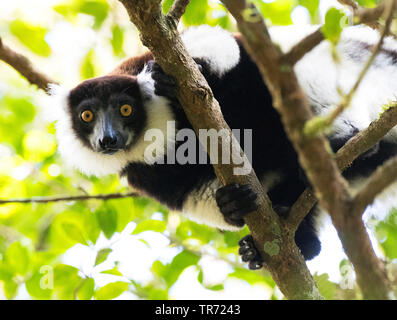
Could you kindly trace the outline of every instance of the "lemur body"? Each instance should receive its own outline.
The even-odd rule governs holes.
[[[127,176],[130,185],[173,209],[185,212],[191,219],[220,229],[235,230],[243,226],[243,216],[256,208],[256,196],[248,186],[229,185],[223,188],[216,178],[211,164],[178,164],[167,164],[165,149],[155,156],[165,157],[165,164],[149,163],[145,157],[145,149],[154,141],[145,141],[145,132],[149,129],[158,129],[168,138],[167,145],[175,150],[185,141],[177,141],[167,134],[167,122],[175,121],[177,130],[191,127],[175,97],[175,86],[171,78],[161,72],[150,53],[128,59],[107,76],[87,80],[70,91],[54,87],[54,97],[59,99],[57,131],[60,152],[66,160],[84,173],[98,175],[117,173]],[[200,66],[202,71],[219,103],[226,121],[232,129],[252,129],[252,165],[280,215],[292,205],[307,185],[302,175],[296,154],[284,131],[279,115],[272,106],[272,98],[256,67],[244,49],[238,35],[234,36],[219,28],[201,27],[188,29],[182,36],[188,51]],[[325,41],[305,56],[296,66],[295,70],[315,114],[325,114],[339,103],[338,86],[346,92],[350,89],[378,38],[377,32],[364,28],[347,28],[338,47],[341,57],[341,65],[336,65],[332,59],[329,44]],[[383,105],[394,99],[397,91],[397,44],[388,38],[384,47],[372,66],[352,102],[352,106],[338,118],[329,137],[332,148],[336,150],[359,131],[367,127],[380,113]],[[356,160],[344,175],[350,179],[366,176],[387,159],[397,153],[397,131],[393,130],[370,152]],[[310,259],[319,253],[321,247],[314,226],[314,209],[302,223],[296,234],[296,241],[306,259]],[[289,28],[272,29],[273,39],[286,49],[304,37],[311,29],[301,33]],[[250,268],[257,268],[261,266],[260,260],[247,241],[242,241],[243,259],[250,260]],[[132,106],[132,112],[123,116],[125,105]],[[91,112],[89,117],[82,113],[87,110]]]

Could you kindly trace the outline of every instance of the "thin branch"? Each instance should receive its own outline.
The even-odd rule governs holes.
[[[365,209],[370,204],[375,200],[376,196],[397,180],[397,157],[392,157],[394,158],[390,159],[377,169],[366,182],[365,185],[356,196],[353,207],[352,214],[361,216]]]
[[[175,0],[169,11],[167,15],[167,18],[171,19],[174,23],[177,26],[180,19],[185,12],[187,5],[189,4],[190,0]]]
[[[283,58],[283,62],[292,66],[296,64],[305,54],[309,52],[320,43],[325,39],[322,33],[321,28],[319,28],[311,34],[306,37],[298,43],[292,47],[288,53],[284,54]],[[353,11],[356,15],[356,19],[355,24],[365,24],[375,29],[379,29],[380,25],[378,22],[379,18],[381,17],[385,10],[385,6],[382,2],[378,7],[374,8],[363,8],[358,5],[354,0],[337,0],[342,4],[351,7]],[[386,35],[391,35],[390,28],[386,28]]]
[[[382,139],[391,129],[397,125],[397,105],[393,105],[383,112],[379,119],[372,122],[369,127],[352,137],[336,154],[335,160],[342,171],[351,165],[355,159],[369,150]],[[311,189],[306,189],[291,208],[289,216],[286,222],[292,229],[296,230],[304,218],[317,202],[315,195]]]
[[[36,85],[41,89],[47,92],[49,83],[57,83],[51,79],[46,75],[40,72],[35,69],[30,61],[24,56],[14,51],[4,44],[0,37],[0,60],[2,60],[8,64],[16,70],[23,76],[32,84]]]
[[[324,40],[324,36],[320,27],[317,30],[307,36],[297,44],[292,47],[288,53],[284,54],[283,58],[283,62],[291,66],[295,65],[298,61],[302,59],[304,55],[305,55]]]
[[[380,26],[379,20],[384,12],[385,8],[384,3],[379,4],[376,8],[364,8],[359,5],[356,1],[352,0],[337,0],[340,4],[350,7],[353,12],[355,19],[358,23],[362,23],[366,24],[374,29],[378,29]]]
[[[21,203],[19,204],[34,203],[49,203],[53,202],[74,201],[80,201],[95,200],[93,199],[106,201],[108,200],[135,197],[140,197],[141,195],[134,193],[108,193],[110,194],[86,195],[70,196],[48,197],[34,197],[30,198],[8,199],[0,199],[0,205]]]

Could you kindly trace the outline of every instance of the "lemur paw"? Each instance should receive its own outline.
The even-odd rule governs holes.
[[[249,213],[256,210],[258,207],[257,202],[256,204],[257,195],[252,189],[250,185],[229,184],[225,186],[218,189],[215,196],[217,204],[220,210],[224,217],[225,221],[233,225],[240,227],[244,226],[244,216]]]
[[[148,62],[148,68],[151,72],[152,79],[155,81],[154,86],[155,90],[155,94],[159,96],[163,96],[176,101],[178,91],[177,88],[177,83],[174,77],[165,73],[159,65],[153,61]],[[197,63],[198,68],[202,73],[202,66]]]
[[[242,257],[242,261],[244,262],[248,262],[249,269],[254,270],[255,270],[259,269],[263,267],[263,261],[258,251],[255,246],[252,236],[253,235],[247,235],[240,240],[239,243],[240,248],[239,249],[239,253]]]
[[[159,65],[153,61],[148,64],[148,67],[151,72],[152,79],[154,80],[154,84],[155,94],[159,96],[163,96],[174,100],[177,96],[177,85],[176,80],[172,76],[165,74]]]

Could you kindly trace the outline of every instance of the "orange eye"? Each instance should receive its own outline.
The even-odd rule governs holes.
[[[94,117],[93,112],[89,110],[86,110],[81,113],[81,118],[83,121],[88,123],[92,121]]]
[[[122,105],[120,109],[120,112],[122,116],[127,117],[131,115],[132,111],[132,107],[130,105],[126,104],[124,105]]]

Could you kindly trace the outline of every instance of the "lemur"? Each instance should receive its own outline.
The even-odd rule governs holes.
[[[244,226],[244,216],[257,208],[255,192],[247,185],[234,184],[221,186],[209,161],[205,163],[168,163],[166,148],[176,149],[185,142],[167,134],[167,123],[174,121],[177,130],[192,128],[176,98],[177,89],[175,80],[163,72],[155,62],[152,54],[148,52],[140,56],[129,58],[107,75],[84,81],[71,90],[53,85],[52,95],[57,105],[57,135],[60,153],[66,161],[87,175],[102,175],[116,173],[126,177],[133,188],[157,200],[171,209],[183,212],[194,221],[224,230],[238,230]],[[218,27],[200,26],[191,28],[181,34],[186,49],[197,63],[219,103],[225,120],[232,129],[252,129],[252,165],[270,198],[276,211],[284,217],[288,210],[308,185],[298,161],[298,157],[285,132],[279,115],[272,105],[272,98],[256,66],[242,45],[241,35],[230,33]],[[379,37],[377,32],[366,27],[349,27],[344,29],[338,46],[339,64],[332,58],[330,44],[325,40],[301,59],[295,66],[295,72],[315,115],[324,115],[338,105],[341,99],[339,89],[346,93],[351,88]],[[387,37],[381,50],[356,93],[349,108],[335,121],[331,132],[327,134],[332,150],[336,151],[358,132],[364,129],[379,116],[383,106],[395,98],[397,91],[397,42]],[[367,176],[386,160],[397,153],[397,131],[393,130],[369,152],[360,157],[343,173],[350,182]],[[307,215],[296,232],[295,241],[305,259],[309,260],[319,254],[321,247],[315,223],[319,210],[318,205]],[[311,26],[302,31],[292,27],[271,28],[272,39],[285,51],[313,30]],[[241,240],[239,252],[252,270],[262,268],[263,262],[249,235]],[[167,141],[155,155],[164,161],[147,161],[145,151],[153,141],[147,141],[144,134],[150,129],[160,130]]]

